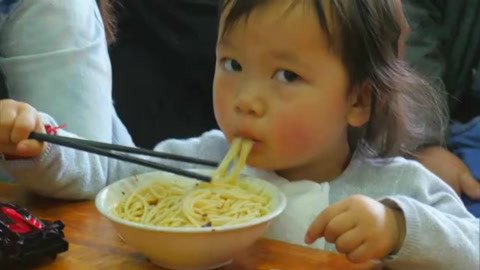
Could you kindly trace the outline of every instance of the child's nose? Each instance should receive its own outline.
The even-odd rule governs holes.
[[[235,111],[238,113],[254,117],[262,117],[265,113],[265,105],[258,97],[248,96],[244,96],[239,98],[236,102],[235,107]]]

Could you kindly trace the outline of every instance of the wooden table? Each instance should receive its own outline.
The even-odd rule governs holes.
[[[13,201],[25,207],[42,219],[56,220],[61,219],[66,225],[64,230],[69,246],[69,251],[60,254],[55,261],[37,269],[152,269],[159,270],[160,268],[153,265],[141,254],[121,241],[108,220],[98,213],[92,201],[74,202],[61,201],[45,199],[26,192],[17,185],[0,183],[0,200]],[[354,265],[350,263],[343,257],[337,254],[265,239],[261,239],[251,248],[243,253],[236,256],[233,263],[220,269],[225,270],[266,269],[300,269],[304,270],[313,269],[341,269],[345,270],[352,269],[379,269],[379,265],[373,264]]]

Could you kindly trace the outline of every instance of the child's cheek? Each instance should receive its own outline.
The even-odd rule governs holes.
[[[227,117],[227,113],[228,103],[224,92],[219,91],[214,93],[214,101],[213,99],[214,105],[214,112],[216,120],[219,125],[221,129],[225,131],[224,128],[226,128],[225,125],[228,121]]]
[[[274,139],[277,149],[284,154],[290,157],[298,157],[312,151],[315,146],[315,138],[320,134],[316,134],[315,127],[309,117],[299,117],[297,113],[285,112],[283,113],[278,113],[276,118],[272,125]]]

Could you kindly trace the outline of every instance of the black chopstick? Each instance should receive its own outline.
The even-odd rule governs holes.
[[[43,141],[68,147],[116,159],[133,163],[164,171],[196,179],[207,182],[211,182],[211,177],[183,170],[165,165],[119,153],[112,152],[113,150],[106,148],[111,145],[97,142],[99,146],[102,145],[105,147],[92,146],[92,141],[83,140],[74,138],[66,137],[35,132],[31,132],[29,136],[30,139],[34,139],[39,141]],[[199,161],[195,159],[188,157],[182,157],[186,163],[186,160],[192,160]],[[133,148],[123,146],[122,148],[128,148],[128,150],[132,150]],[[172,155],[176,158],[181,157],[176,155]],[[140,154],[148,154],[144,152]]]
[[[100,149],[110,150],[128,153],[137,154],[155,157],[174,160],[181,162],[191,163],[208,166],[218,167],[219,163],[214,161],[201,159],[190,157],[161,152],[155,151],[150,150],[142,148],[131,147],[115,144],[104,143],[100,142],[82,139],[67,137],[62,137],[70,141],[88,145],[93,147],[102,148]],[[47,134],[32,132],[32,133],[36,138],[31,139],[43,140],[39,138],[48,139],[46,138],[50,136]],[[49,135],[52,136],[61,137],[54,135]]]

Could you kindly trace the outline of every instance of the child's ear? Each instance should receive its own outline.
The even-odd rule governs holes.
[[[362,84],[355,87],[351,91],[349,95],[349,100],[350,110],[347,116],[347,121],[349,125],[355,127],[359,127],[367,123],[370,117],[372,97],[371,94],[370,82],[367,81]]]

